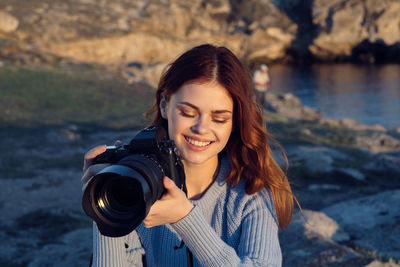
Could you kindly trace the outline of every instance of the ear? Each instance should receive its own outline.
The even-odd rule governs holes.
[[[161,115],[164,119],[168,119],[167,116],[167,102],[164,96],[162,96],[162,97],[159,104],[160,111]]]

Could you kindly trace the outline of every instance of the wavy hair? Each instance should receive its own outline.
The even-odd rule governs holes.
[[[235,188],[241,179],[245,179],[245,190],[247,194],[253,194],[267,187],[271,191],[280,228],[284,229],[289,223],[293,215],[294,198],[291,188],[285,173],[273,158],[269,142],[270,140],[275,141],[266,129],[260,106],[254,101],[251,79],[249,73],[236,56],[228,49],[224,47],[217,47],[209,44],[205,44],[190,49],[171,63],[161,76],[156,93],[156,102],[151,110],[146,114],[155,113],[155,116],[151,124],[160,124],[166,127],[168,122],[161,115],[159,105],[163,96],[167,101],[183,84],[194,81],[199,82],[207,82],[216,81],[228,91],[234,103],[233,116],[233,129],[229,140],[224,150],[231,163],[232,168],[226,179],[229,186]],[[287,166],[287,159],[283,151],[284,158]]]

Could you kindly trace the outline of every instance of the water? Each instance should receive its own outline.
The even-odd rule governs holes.
[[[317,64],[319,65],[302,66],[270,65],[270,73],[272,84],[270,90],[275,93],[284,92],[289,92],[299,97],[304,105],[317,109],[323,112],[326,117],[333,118],[352,118],[364,124],[371,125],[378,124],[383,126],[388,129],[395,129],[400,127],[400,65],[393,64],[376,66],[372,65],[330,64]]]

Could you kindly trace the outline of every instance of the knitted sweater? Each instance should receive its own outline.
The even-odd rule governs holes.
[[[282,257],[278,237],[278,228],[274,205],[270,191],[266,189],[251,195],[245,194],[244,183],[240,182],[235,188],[231,188],[225,183],[225,178],[230,169],[229,160],[223,159],[216,179],[201,198],[192,202],[195,206],[189,214],[176,223],[149,228],[145,228],[143,224],[139,225],[133,232],[125,236],[117,238],[105,237],[99,232],[95,223],[93,229],[93,266],[143,266],[142,259],[147,260],[147,266],[187,266],[186,248],[174,249],[183,241],[193,254],[194,260],[194,266],[216,266],[220,267],[233,266],[281,266]]]

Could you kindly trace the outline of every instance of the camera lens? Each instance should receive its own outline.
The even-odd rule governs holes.
[[[139,212],[141,208],[145,205],[144,200],[143,193],[143,189],[141,185],[138,181],[138,177],[133,178],[120,176],[113,177],[108,177],[105,181],[103,185],[99,189],[99,193],[95,193],[98,197],[97,202],[97,206],[101,209],[103,213],[110,217],[117,217],[121,219],[132,216],[132,212]]]
[[[124,158],[116,164],[106,167],[89,181],[84,191],[82,202],[85,212],[96,222],[100,232],[104,235],[116,237],[126,235],[136,228],[147,215],[152,204],[161,197],[164,189],[162,179],[164,175],[162,166],[154,159],[145,155],[135,154]]]
[[[108,196],[110,200],[111,206],[115,206],[121,209],[128,209],[135,206],[140,203],[143,199],[142,194],[137,194],[142,192],[139,189],[140,184],[133,180],[123,179],[118,179],[113,181],[112,185],[109,185],[106,191],[106,196]]]

